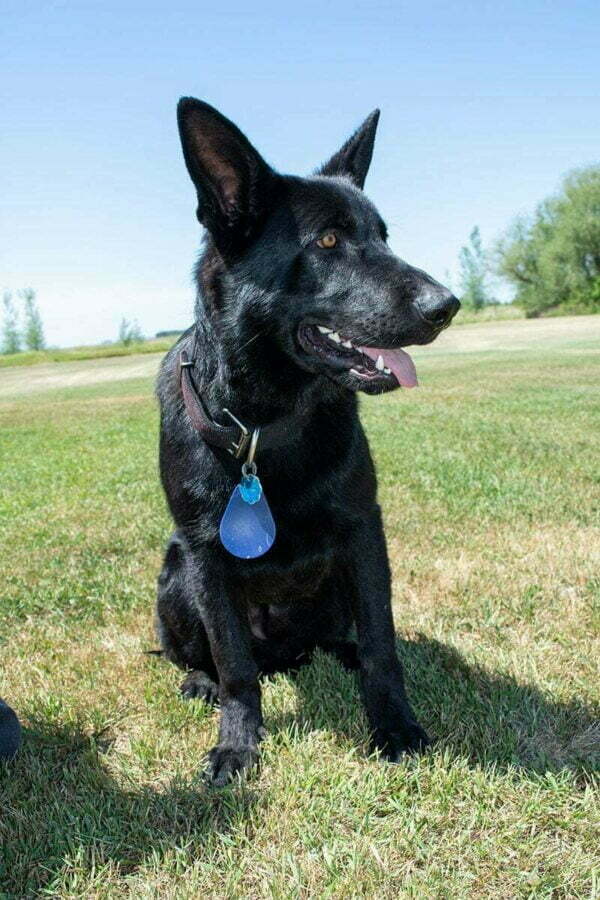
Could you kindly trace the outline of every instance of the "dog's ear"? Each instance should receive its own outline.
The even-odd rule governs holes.
[[[276,175],[239,129],[229,120],[211,106],[194,98],[180,98],[177,109],[178,123],[186,166],[197,191],[198,199],[197,217],[210,232],[218,248],[223,252],[230,252],[246,243],[252,238],[260,224],[267,206],[269,190]]]
[[[371,161],[375,137],[380,113],[380,109],[375,109],[335,155],[318,170],[317,174],[329,176],[348,176],[358,188],[363,188],[366,177]]]

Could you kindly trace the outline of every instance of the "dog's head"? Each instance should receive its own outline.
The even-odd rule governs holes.
[[[185,161],[198,195],[198,217],[212,239],[210,270],[219,272],[222,283],[210,314],[227,323],[227,333],[241,348],[257,336],[274,364],[312,375],[324,375],[345,388],[375,393],[416,384],[415,368],[404,346],[430,343],[449,323],[461,304],[450,292],[431,277],[395,256],[386,243],[386,225],[362,190],[371,159],[379,112],[375,111],[314,177],[302,178],[281,175],[272,170],[237,127],[211,106],[192,98],[183,98],[178,105],[178,120]]]

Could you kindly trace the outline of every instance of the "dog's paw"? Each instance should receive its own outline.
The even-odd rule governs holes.
[[[252,746],[242,747],[223,745],[217,745],[208,753],[208,762],[202,778],[206,783],[216,787],[224,786],[238,774],[257,766],[259,758],[258,750]]]
[[[199,671],[191,671],[187,676],[180,686],[180,693],[185,700],[196,699],[204,700],[208,705],[215,706],[219,699],[218,686],[205,672]]]
[[[404,754],[414,754],[423,752],[432,742],[422,727],[416,721],[408,721],[393,730],[377,729],[373,735],[372,744],[374,749],[379,749],[383,758],[388,761],[395,763],[400,762]]]

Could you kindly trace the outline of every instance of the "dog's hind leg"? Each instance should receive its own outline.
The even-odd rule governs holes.
[[[346,670],[353,671],[360,669],[360,663],[358,655],[358,647],[355,641],[340,641],[326,642],[320,642],[318,646],[325,652],[329,653],[335,657]]]
[[[184,540],[175,532],[168,545],[162,570],[158,580],[157,617],[156,624],[158,636],[165,656],[188,673],[179,688],[184,699],[200,698],[213,705],[218,699],[218,680],[205,629],[194,600],[192,579],[186,557],[187,550]]]
[[[322,650],[334,656],[344,668],[351,671],[359,669],[358,647],[355,641],[350,639],[353,622],[353,614],[351,600],[353,585],[351,573],[340,562],[331,577],[327,579],[321,589],[316,605],[319,611],[319,617],[314,619],[318,624],[317,646]]]

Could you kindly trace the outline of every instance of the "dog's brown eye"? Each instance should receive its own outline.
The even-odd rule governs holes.
[[[321,238],[317,240],[317,245],[324,249],[331,249],[336,246],[337,242],[337,236],[332,232],[324,234]]]

